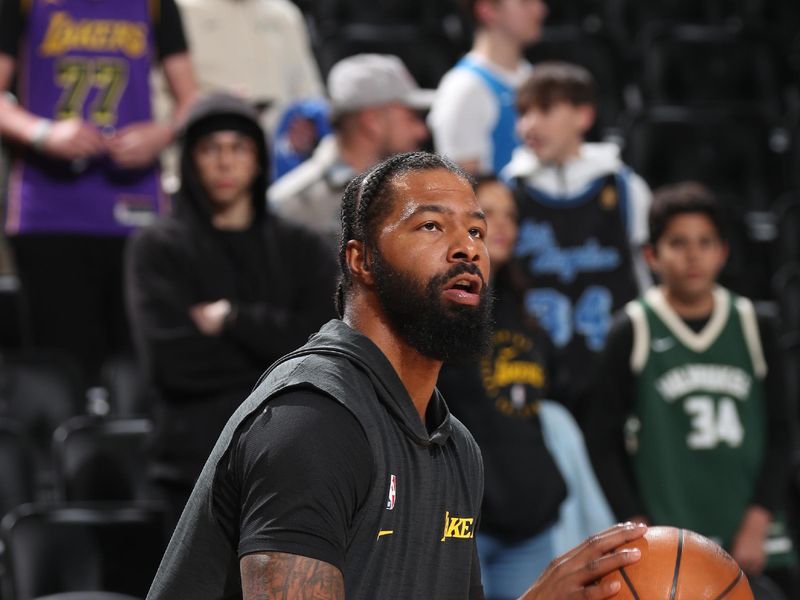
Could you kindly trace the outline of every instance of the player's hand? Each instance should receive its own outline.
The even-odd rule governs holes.
[[[171,127],[165,124],[150,121],[131,124],[119,130],[106,141],[107,148],[113,161],[120,166],[126,168],[137,168],[149,166],[156,161],[162,149],[170,143],[173,137],[173,131]]]
[[[74,117],[69,119],[54,121],[41,146],[42,152],[50,156],[67,161],[82,160],[105,153],[106,149],[104,140],[97,128],[78,117]]]
[[[553,560],[536,582],[523,596],[520,600],[599,600],[613,597],[620,589],[619,583],[615,581],[601,583],[597,580],[619,568],[632,564],[640,559],[640,551],[636,549],[615,550],[620,546],[643,536],[648,527],[640,524],[627,523],[619,524],[593,536],[563,555]]]
[[[733,541],[731,555],[748,575],[759,575],[766,566],[766,553],[764,547],[765,540],[767,536],[771,516],[769,512],[759,506],[751,506],[747,510]]]
[[[226,317],[229,315],[232,309],[231,303],[226,299],[222,299],[217,301],[209,303],[203,303],[192,306],[189,311],[191,317],[197,327],[203,335],[214,336],[219,335],[222,331]]]

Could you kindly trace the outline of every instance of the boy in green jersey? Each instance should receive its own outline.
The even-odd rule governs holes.
[[[728,255],[719,208],[709,190],[693,182],[664,187],[655,196],[649,216],[650,241],[644,252],[649,265],[661,282],[627,305],[614,323],[600,361],[590,408],[587,435],[596,472],[617,517],[688,528],[710,537],[726,547],[750,576],[767,572],[790,589],[795,555],[782,512],[787,485],[791,419],[782,382],[782,367],[772,324],[756,315],[751,302],[716,284]]]

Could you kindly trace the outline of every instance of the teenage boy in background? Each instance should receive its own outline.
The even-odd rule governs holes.
[[[174,215],[139,233],[130,242],[127,259],[128,307],[139,353],[155,397],[154,413],[156,425],[149,473],[154,491],[169,507],[168,519],[174,525],[222,427],[270,363],[298,344],[332,315],[336,268],[333,255],[315,235],[267,213],[265,199],[268,167],[266,139],[257,114],[243,99],[220,93],[202,98],[190,112],[182,139],[181,184]]]
[[[501,174],[515,191],[520,218],[520,228],[516,254],[528,279],[525,305],[549,333],[559,352],[564,378],[555,384],[557,395],[578,417],[582,417],[586,378],[581,376],[603,345],[613,313],[650,284],[650,277],[641,257],[640,247],[647,239],[646,214],[651,199],[647,184],[620,160],[618,146],[608,143],[585,143],[585,136],[595,120],[594,82],[589,72],[580,66],[558,62],[540,63],[518,92],[517,103],[520,115],[518,128],[525,145],[517,149],[511,162]]]
[[[752,303],[715,283],[729,253],[721,225],[720,209],[710,192],[699,184],[687,182],[658,190],[649,216],[650,242],[645,248],[646,259],[661,281],[619,313],[600,359],[591,404],[590,453],[603,486],[618,517],[635,516],[656,525],[671,525],[695,530],[723,544],[751,577],[765,571],[786,586],[795,557],[782,515],[786,491],[791,419],[782,381],[783,367],[772,323],[756,315]]]

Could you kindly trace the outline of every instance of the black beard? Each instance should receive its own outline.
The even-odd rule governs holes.
[[[479,305],[473,306],[451,303],[445,304],[441,296],[444,284],[460,274],[469,273],[483,277],[477,266],[470,263],[459,263],[445,273],[431,278],[424,287],[409,274],[396,270],[386,262],[378,250],[373,247],[371,266],[374,278],[376,294],[390,325],[402,339],[421,354],[433,359],[456,364],[468,364],[476,361],[489,351],[492,328],[492,307],[493,299],[485,283],[481,287]]]

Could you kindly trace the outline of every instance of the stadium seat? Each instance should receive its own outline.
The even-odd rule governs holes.
[[[134,357],[125,355],[109,356],[101,366],[100,379],[103,388],[107,393],[108,410],[111,416],[122,417],[135,417],[144,416],[150,413],[151,408],[149,400],[148,389],[144,376],[139,365]]]
[[[774,299],[770,279],[771,273],[768,267],[771,257],[771,244],[755,237],[754,225],[750,221],[755,217],[761,216],[757,213],[744,211],[729,198],[722,197],[725,234],[730,250],[729,256],[719,278],[721,284],[737,293],[758,301],[770,301]]]
[[[760,18],[765,0],[704,0],[700,3],[696,0],[649,0],[645,2],[638,0],[609,0],[605,17],[611,27],[621,32],[629,44],[635,43],[639,34],[646,32],[652,27],[660,28],[684,24],[689,24],[740,27],[750,25],[755,21],[760,23]]]
[[[674,27],[651,28],[643,35],[641,45],[643,60],[641,84],[646,105],[675,105],[702,108],[750,109],[762,111],[766,114],[775,117],[781,114],[782,104],[779,76],[771,47],[763,36],[752,32],[739,32],[723,27],[683,25]]]
[[[139,600],[141,599],[124,594],[120,594],[113,592],[84,592],[69,592],[50,595],[37,598],[36,600]]]
[[[649,108],[631,116],[624,128],[624,160],[654,188],[670,183],[691,179],[704,183],[724,199],[736,199],[744,210],[768,210],[772,199],[784,191],[786,184],[786,167],[788,144],[784,137],[786,133],[758,111],[729,110],[722,108],[705,110],[671,106]]]
[[[6,514],[20,505],[34,501],[35,491],[35,473],[33,448],[19,424],[9,420],[0,418],[0,520]],[[8,592],[9,583],[6,565],[2,560],[3,553],[2,544],[0,544],[0,600],[13,600],[13,596]]]
[[[20,280],[16,275],[5,274],[0,276],[0,349],[12,350],[30,349],[32,342],[32,333],[29,318],[24,300],[23,291]]]
[[[56,427],[70,417],[83,412],[81,393],[74,364],[61,355],[45,353],[19,355],[0,355],[0,416],[18,422],[34,444],[37,463],[37,474],[41,476],[38,485],[47,483],[52,475],[51,462],[51,440]]]
[[[348,56],[361,53],[373,53],[392,54],[401,58],[419,84],[425,88],[435,88],[443,74],[454,64],[464,49],[463,31],[450,32],[445,23],[459,20],[455,6],[447,0],[385,0],[379,3],[362,0],[327,0],[313,3],[312,21],[317,40],[317,54],[321,69],[325,75],[335,63]]]
[[[12,509],[21,504],[33,501],[35,492],[35,477],[34,456],[32,444],[19,424],[11,420],[0,418],[0,518]]]
[[[774,258],[774,264],[778,267],[794,261],[800,261],[800,237],[798,233],[800,229],[800,195],[793,193],[789,193],[780,197],[772,209],[773,217],[776,229],[776,234]]]
[[[780,346],[784,362],[786,386],[786,397],[794,401],[794,410],[800,411],[796,401],[800,396],[800,331],[787,331],[780,336]],[[792,482],[793,491],[800,500],[800,446],[794,450],[791,460],[796,467]],[[800,422],[800,412],[794,417]],[[800,510],[799,502],[796,509]]]
[[[786,333],[800,333],[800,262],[792,262],[783,265],[774,275],[772,279],[772,284],[774,295],[778,302],[782,327],[782,331]]]
[[[53,435],[53,450],[55,469],[55,486],[59,499],[69,501],[130,501],[146,499],[146,451],[148,439],[153,429],[152,421],[145,418],[113,418],[105,419],[77,415],[58,427]]]
[[[604,0],[545,0],[548,8],[547,21],[547,26],[568,25],[578,26],[587,31],[598,31],[604,27]]]
[[[140,598],[145,597],[161,559],[165,546],[160,512],[152,508],[137,506],[101,507],[90,505],[54,505],[28,504],[11,511],[0,523],[0,532],[5,550],[4,562],[8,565],[11,594],[17,600],[29,600],[52,594],[68,592],[114,592]]]

